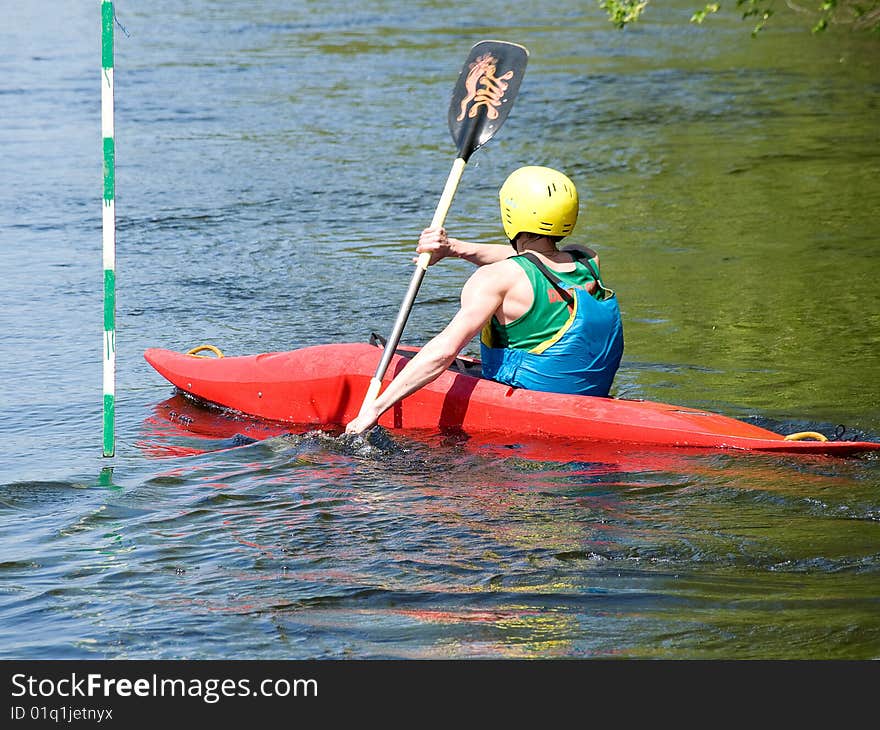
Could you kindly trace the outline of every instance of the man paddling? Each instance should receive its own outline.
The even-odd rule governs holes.
[[[557,243],[572,232],[578,216],[578,195],[574,184],[565,174],[547,167],[529,166],[513,171],[499,191],[502,225],[513,250],[490,244],[476,244],[449,237],[442,227],[423,230],[416,252],[431,254],[430,264],[453,255],[479,266],[462,288],[460,309],[446,327],[423,347],[375,399],[365,401],[358,416],[347,425],[346,433],[361,433],[374,426],[384,411],[442,374],[472,338],[480,331],[483,376],[512,386],[552,392],[607,396],[623,352],[623,331],[615,293],[601,284],[598,257],[593,250],[575,245],[560,250]]]

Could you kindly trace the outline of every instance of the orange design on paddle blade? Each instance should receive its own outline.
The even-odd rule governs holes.
[[[485,107],[487,118],[496,119],[499,115],[497,108],[501,105],[505,91],[509,86],[508,82],[514,75],[514,71],[508,71],[499,77],[495,76],[497,68],[497,59],[489,54],[484,54],[469,65],[470,69],[465,82],[467,94],[461,102],[459,115],[456,121],[462,121],[467,113],[468,118],[474,118],[481,107]],[[473,102],[469,110],[467,105]]]

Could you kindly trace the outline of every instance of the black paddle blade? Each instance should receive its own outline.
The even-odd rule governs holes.
[[[522,80],[528,60],[528,51],[524,46],[506,41],[484,40],[473,46],[460,74],[453,93],[449,111],[449,124],[451,133],[458,146],[458,156],[467,161],[471,154],[492,138],[508,116]]]

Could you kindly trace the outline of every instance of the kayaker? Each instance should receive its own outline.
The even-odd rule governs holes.
[[[422,347],[372,403],[365,402],[358,416],[346,426],[347,433],[361,433],[371,428],[386,409],[440,376],[453,362],[463,348],[481,331],[482,376],[514,386],[542,391],[607,396],[623,352],[623,331],[616,295],[601,282],[598,256],[593,249],[571,244],[560,250],[557,244],[573,231],[580,210],[575,184],[564,174],[548,167],[526,166],[512,172],[499,191],[503,228],[512,248],[467,242],[449,236],[443,227],[422,230],[416,252],[430,252],[432,265],[446,257],[459,257],[479,266],[462,287],[459,311],[442,331]]]

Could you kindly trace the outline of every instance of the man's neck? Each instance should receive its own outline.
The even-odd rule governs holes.
[[[537,253],[545,256],[552,257],[559,252],[554,241],[544,236],[536,237],[526,237],[522,236],[517,242],[517,252],[520,254],[527,252]]]

